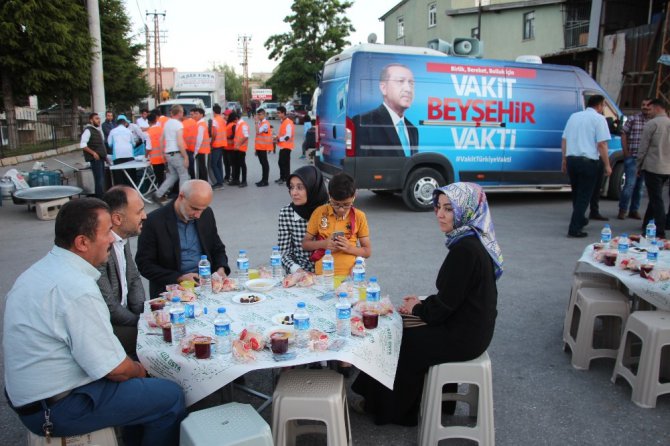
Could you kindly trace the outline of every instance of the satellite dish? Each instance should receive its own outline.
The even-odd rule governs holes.
[[[377,41],[377,36],[375,33],[370,33],[367,39],[367,42],[371,44],[375,44]]]

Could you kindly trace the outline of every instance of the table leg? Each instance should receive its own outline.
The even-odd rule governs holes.
[[[141,179],[138,186],[138,184],[136,184],[135,179],[131,178],[130,174],[129,174],[127,169],[123,169],[124,173],[131,183],[133,187],[140,195],[142,199],[146,202],[152,204],[150,203],[154,203],[143,195],[141,192],[140,188],[143,183],[146,176],[146,168],[145,168]]]

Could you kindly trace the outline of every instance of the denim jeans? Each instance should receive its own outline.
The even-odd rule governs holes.
[[[91,170],[93,175],[95,187],[95,196],[98,198],[102,198],[102,196],[106,190],[105,183],[105,162],[104,158],[99,160],[90,160]]]
[[[223,184],[223,166],[222,161],[224,148],[211,148],[211,168],[215,178],[215,184],[219,185]]]
[[[643,176],[637,176],[637,160],[633,157],[624,158],[624,166],[625,182],[620,196],[619,207],[620,211],[627,212],[625,211],[636,212],[639,210],[643,190],[644,182]]]
[[[598,174],[599,163],[595,160],[591,160],[583,157],[568,156],[566,161],[567,163],[567,172],[569,176],[572,190],[573,211],[570,222],[568,234],[574,235],[580,232],[585,225],[587,221],[585,214],[590,202],[593,192]]]
[[[167,380],[156,378],[136,378],[121,382],[114,382],[103,378],[78,388],[65,398],[50,406],[50,419],[53,424],[53,436],[58,437],[78,435],[88,433],[108,427],[124,426],[124,442],[126,446],[179,445],[179,424],[185,416],[185,405],[183,391],[179,385]],[[43,436],[42,426],[45,420],[43,410],[32,415],[20,416],[21,421],[33,433]]]

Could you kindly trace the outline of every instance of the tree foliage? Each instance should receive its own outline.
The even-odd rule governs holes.
[[[241,75],[236,74],[233,67],[227,64],[214,66],[212,70],[223,74],[224,76],[226,100],[241,101],[242,97],[243,83],[243,79]],[[225,104],[219,104],[224,108],[225,108]]]
[[[350,21],[344,14],[353,3],[349,1],[333,0],[314,1],[310,0],[294,0],[292,7],[292,14],[284,18],[284,22],[290,24],[291,32],[271,36],[263,45],[270,51],[270,58],[281,61],[267,84],[273,89],[274,95],[281,99],[291,96],[295,93],[308,93],[316,88],[316,76],[327,59],[340,52],[349,42],[345,39],[355,30]]]

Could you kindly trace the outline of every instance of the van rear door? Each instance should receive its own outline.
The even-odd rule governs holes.
[[[342,170],[345,156],[346,114],[348,101],[349,79],[351,63],[351,58],[343,59],[325,66],[320,89],[320,95],[317,105],[317,114],[319,122],[318,130],[319,134],[320,155],[317,164],[319,168],[329,174],[336,174]]]

